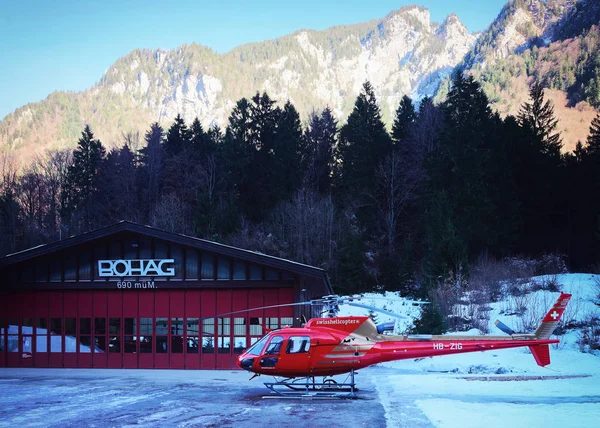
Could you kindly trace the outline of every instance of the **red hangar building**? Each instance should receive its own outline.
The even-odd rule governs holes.
[[[312,317],[312,306],[284,306],[248,311],[244,309],[289,304],[333,293],[326,273],[321,269],[262,254],[128,222],[121,222],[108,227],[6,256],[0,260],[0,367],[128,368],[153,369],[234,369],[237,355],[265,334],[264,330],[299,324],[302,316]]]

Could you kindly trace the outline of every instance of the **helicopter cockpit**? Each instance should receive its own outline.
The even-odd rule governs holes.
[[[295,359],[303,355],[308,355],[310,347],[310,337],[306,335],[284,334],[280,331],[275,331],[266,335],[248,349],[240,358],[238,363],[240,367],[247,370],[251,370],[255,360],[258,356],[260,368],[272,368],[277,365],[280,356],[286,355],[288,359],[290,358]]]

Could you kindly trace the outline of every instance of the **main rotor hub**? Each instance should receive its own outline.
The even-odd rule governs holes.
[[[317,305],[323,305],[323,310],[322,312],[326,318],[335,318],[340,311],[340,304],[342,300],[339,295],[331,294],[333,295],[325,296],[317,300],[312,300],[310,304]]]

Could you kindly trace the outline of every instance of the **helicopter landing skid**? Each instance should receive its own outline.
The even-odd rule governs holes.
[[[279,397],[302,398],[345,398],[350,399],[357,398],[356,394],[357,389],[354,378],[354,370],[352,369],[348,377],[344,382],[340,383],[331,378],[324,378],[322,382],[315,382],[315,377],[297,378],[290,378],[275,382],[263,383],[270,391]],[[270,396],[262,398],[275,398],[274,396]]]

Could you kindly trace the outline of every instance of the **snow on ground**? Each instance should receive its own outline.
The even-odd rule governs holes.
[[[450,355],[416,360],[404,360],[380,364],[373,369],[380,371],[385,381],[377,383],[377,388],[386,412],[388,426],[407,426],[407,418],[418,409],[434,427],[495,427],[520,426],[549,428],[570,426],[585,427],[597,426],[600,416],[600,355],[580,352],[580,331],[570,330],[559,338],[562,343],[551,346],[551,365],[544,367],[538,366],[527,348],[521,348]],[[502,301],[489,304],[489,335],[503,335],[493,323],[497,318],[518,332],[532,332],[561,293],[539,290],[520,297],[509,297]],[[574,294],[563,316],[571,321],[584,321],[590,315],[600,316],[600,307],[596,306],[597,290],[594,285],[598,275],[582,274],[563,274],[555,277],[561,291]],[[377,294],[368,294],[362,302],[413,318],[419,315],[419,308],[407,303],[395,293],[385,293],[385,300],[376,299]],[[367,315],[365,310],[342,308],[342,315]],[[519,306],[526,307],[526,312],[520,316],[513,310]],[[537,277],[530,280],[540,283],[551,278]],[[378,316],[378,322],[389,320],[384,316]],[[477,329],[463,334],[481,334]],[[411,323],[406,321],[400,327],[406,329]]]

